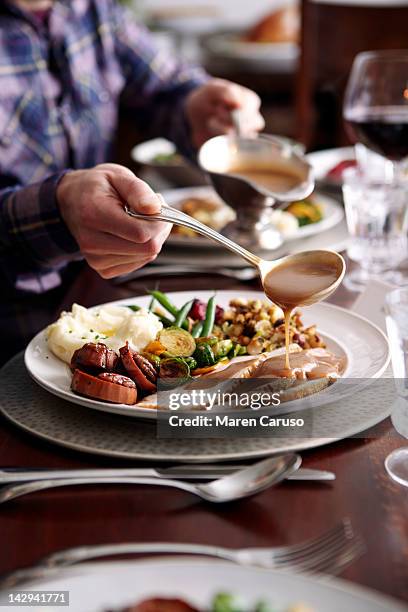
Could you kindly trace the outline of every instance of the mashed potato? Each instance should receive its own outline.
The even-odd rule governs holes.
[[[74,351],[88,342],[100,342],[117,351],[128,341],[131,348],[137,351],[141,350],[151,341],[155,339],[158,333],[162,328],[162,324],[156,315],[149,312],[145,309],[135,312],[128,308],[123,306],[107,305],[91,310],[74,303],[71,312],[62,312],[58,320],[47,328],[47,339],[50,350],[58,357],[66,363],[70,363]]]

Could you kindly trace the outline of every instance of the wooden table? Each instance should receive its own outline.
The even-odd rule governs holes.
[[[404,444],[388,420],[366,434],[365,439],[349,439],[315,450],[302,453],[305,466],[331,470],[337,474],[335,484],[285,483],[253,498],[223,507],[215,507],[198,501],[188,494],[176,491],[143,487],[97,487],[46,492],[19,500],[0,508],[0,574],[32,564],[45,555],[71,546],[129,541],[158,541],[193,542],[235,547],[290,544],[315,535],[329,528],[344,517],[350,517],[354,527],[364,536],[368,552],[343,573],[344,578],[408,601],[408,490],[391,481],[384,470],[384,459],[390,451]],[[0,465],[37,466],[69,468],[73,467],[125,465],[121,462],[78,454],[46,443],[29,436],[2,420],[0,424]],[[146,279],[116,289],[87,269],[77,280],[64,305],[69,307],[74,300],[88,306],[105,301],[144,293],[146,287],[152,287],[156,281]],[[240,289],[245,286],[217,277],[204,276],[185,279],[163,279],[160,285],[163,290],[218,288]],[[331,300],[339,304],[349,305],[354,297],[341,289]]]

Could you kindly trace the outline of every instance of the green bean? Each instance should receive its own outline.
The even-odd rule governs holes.
[[[164,327],[171,327],[175,326],[175,321],[157,312],[152,313],[155,314],[163,324]],[[188,331],[188,325],[187,321],[184,321],[180,327],[181,327],[187,331]]]
[[[164,327],[170,327],[174,325],[174,321],[166,317],[155,312],[154,314],[156,315],[163,324]]]
[[[135,312],[139,311],[141,308],[140,306],[136,305],[126,305],[128,308]]]
[[[192,334],[193,338],[197,338],[201,336],[201,334],[204,322],[203,321],[199,321],[197,322],[196,322],[192,329],[191,336]]]
[[[160,304],[174,317],[176,317],[178,313],[178,309],[177,308],[168,298],[165,294],[160,291],[156,290],[154,290],[149,292],[157,301]]]
[[[193,300],[190,300],[184,304],[179,310],[175,319],[174,325],[177,327],[182,327],[183,323],[187,322],[185,321],[186,317],[191,309],[192,303],[193,305]]]
[[[153,312],[153,309],[155,305],[156,300],[153,296],[149,304],[148,309],[149,312]]]
[[[210,335],[214,326],[216,310],[215,295],[208,301],[206,312],[204,323],[201,334],[204,338]]]

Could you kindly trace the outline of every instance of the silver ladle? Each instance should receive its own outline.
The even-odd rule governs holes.
[[[159,214],[147,215],[135,212],[125,204],[123,209],[130,217],[148,221],[164,221],[189,228],[219,243],[245,260],[258,269],[263,287],[265,288],[265,279],[271,272],[284,264],[298,264],[303,267],[308,265],[312,267],[321,264],[327,267],[332,267],[335,274],[335,280],[326,287],[309,295],[307,299],[296,305],[309,305],[327,298],[338,287],[342,280],[346,269],[345,262],[342,256],[334,251],[320,250],[306,251],[288,255],[273,261],[263,259],[228,238],[183,212],[171,207],[163,206]],[[269,292],[267,296],[273,299]]]

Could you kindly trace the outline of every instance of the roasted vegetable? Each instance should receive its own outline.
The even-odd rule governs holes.
[[[193,357],[196,361],[199,368],[215,365],[216,361],[213,350],[209,344],[203,343],[198,345],[194,353],[193,352]]]
[[[176,327],[170,327],[160,331],[157,339],[165,348],[166,353],[168,356],[181,357],[187,357],[192,356],[197,346],[194,339],[191,334],[184,330]]]
[[[193,320],[200,321],[204,321],[206,312],[206,303],[198,299],[194,299],[192,306],[190,310],[189,315]]]
[[[188,366],[189,366],[190,370],[197,368],[197,364],[196,360],[192,357],[184,357],[183,359]]]
[[[144,351],[143,356],[150,361],[150,362],[155,368],[157,370],[159,369],[161,362],[161,360],[159,356],[153,353],[151,353]]]
[[[247,354],[247,350],[246,347],[241,345],[237,343],[234,347],[233,350],[231,357],[235,357],[240,356]]]
[[[188,380],[190,377],[190,367],[183,358],[172,357],[174,358],[170,358],[162,359],[160,364],[159,375],[160,381],[166,383],[176,380],[178,384],[183,380]]]
[[[321,210],[319,206],[313,202],[309,200],[301,200],[303,201],[294,202],[289,205],[285,210],[290,213],[296,217],[298,221],[300,227],[311,224],[321,221],[323,216]]]
[[[214,598],[212,605],[212,612],[241,612],[242,608],[240,604],[237,600],[235,596],[229,593],[218,593]]]
[[[224,340],[222,340],[217,342],[217,344],[213,347],[213,351],[215,356],[217,359],[222,358],[228,355],[228,354],[233,348],[233,344],[232,340],[228,339]]]
[[[197,346],[199,344],[207,344],[210,346],[215,346],[219,341],[219,339],[215,336],[203,336],[198,338],[197,338],[196,342]]]
[[[151,353],[155,355],[159,355],[163,354],[166,350],[166,347],[157,340],[153,340],[145,347],[144,351],[148,353]]]

